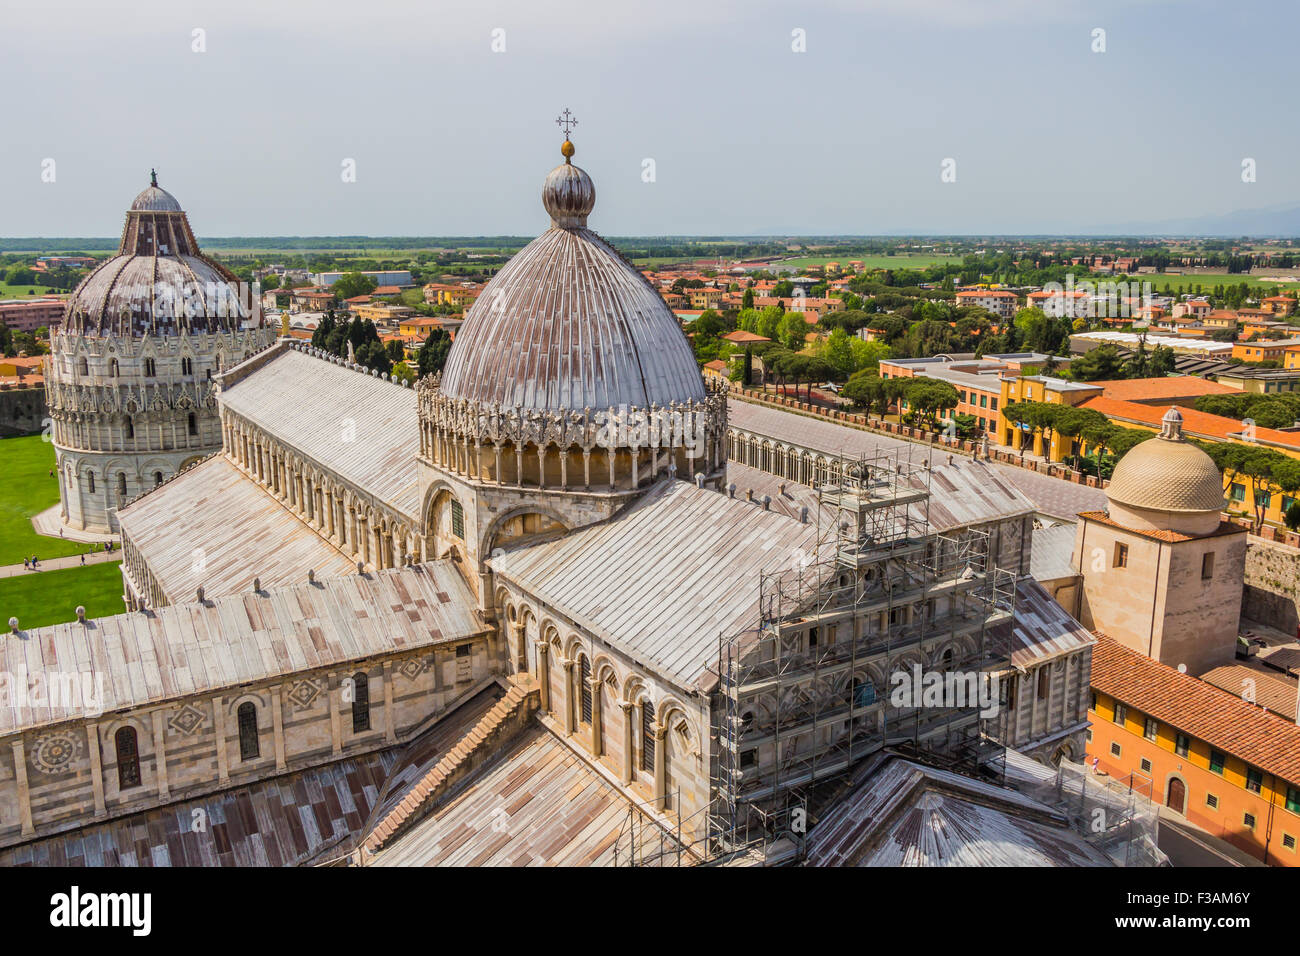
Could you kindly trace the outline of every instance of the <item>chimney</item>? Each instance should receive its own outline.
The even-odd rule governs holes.
[[[778,487],[778,491],[781,496],[785,495],[787,486],[785,482],[781,482]]]
[[[766,511],[770,510],[771,497],[765,494],[761,500],[762,508],[765,512]]]
[[[754,497],[754,493],[752,488],[746,490],[746,500],[753,503]]]
[[[364,574],[364,562],[360,560],[356,561],[357,573],[360,574]]]
[[[201,604],[205,602],[205,590],[203,586],[199,586],[196,593],[197,597],[197,601]]]
[[[316,578],[314,569],[309,569],[308,574],[308,582],[311,584],[316,584]]]
[[[733,482],[728,484],[727,489],[727,494],[729,498],[735,498],[737,488],[736,484]]]
[[[705,481],[705,475],[702,473],[696,473],[694,477],[695,477],[695,482],[698,488],[703,489]]]
[[[17,617],[10,617],[8,622],[13,634],[19,634],[19,621]]]
[[[260,577],[255,577],[253,584],[253,589],[255,593],[260,593],[262,589],[261,586]]]
[[[807,506],[803,506],[800,511],[800,522],[806,524],[808,523],[809,510]]]
[[[75,610],[78,621],[84,625],[86,621],[86,610],[84,606],[78,605]]]

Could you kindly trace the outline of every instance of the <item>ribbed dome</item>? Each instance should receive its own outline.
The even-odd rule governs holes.
[[[73,292],[66,309],[65,331],[88,335],[140,336],[147,334],[175,334],[183,329],[195,332],[226,331],[241,327],[235,292],[236,275],[201,254],[185,214],[176,199],[157,185],[156,179],[134,199],[127,215],[118,253],[98,266]]]
[[[585,228],[586,216],[594,204],[594,187],[586,173],[566,163],[549,174],[542,195],[554,226],[515,255],[485,287],[470,310],[451,350],[440,385],[443,396],[545,411],[596,409],[705,400],[705,389],[692,349],[667,304],[646,279],[599,236]]]
[[[585,171],[567,162],[556,167],[547,177],[543,189],[543,204],[555,225],[568,228],[585,228],[587,219],[595,203],[595,189],[591,179]]]
[[[164,211],[181,212],[181,207],[178,201],[168,192],[155,185],[151,185],[137,195],[130,207],[131,210],[144,211]]]
[[[1156,438],[1142,442],[1127,452],[1116,467],[1106,493],[1109,500],[1133,508],[1177,513],[1190,512],[1219,512],[1224,506],[1223,479],[1218,468],[1207,454],[1183,438],[1181,431],[1182,415],[1172,407],[1163,419],[1164,427]]]

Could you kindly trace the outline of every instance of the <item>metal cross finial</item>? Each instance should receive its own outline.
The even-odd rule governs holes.
[[[556,120],[557,125],[563,130],[567,140],[573,127],[578,125],[578,121],[573,116],[567,107],[560,116]]]

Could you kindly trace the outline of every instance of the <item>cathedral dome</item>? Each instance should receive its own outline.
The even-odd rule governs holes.
[[[1218,468],[1207,454],[1182,436],[1182,415],[1175,407],[1164,415],[1162,431],[1153,439],[1142,442],[1127,452],[1116,467],[1105,493],[1112,504],[1112,517],[1140,515],[1146,524],[1170,530],[1186,530],[1192,534],[1202,526],[1211,530],[1218,525],[1220,512],[1224,505],[1223,478]],[[1196,526],[1187,525],[1188,519]]]
[[[133,336],[230,331],[241,327],[241,319],[236,290],[238,279],[233,273],[202,255],[178,200],[157,185],[156,177],[131,203],[117,254],[99,265],[72,293],[65,313],[64,332],[94,336]]]
[[[543,190],[543,202],[553,226],[514,256],[482,290],[456,337],[441,379],[441,393],[448,398],[544,411],[660,406],[705,399],[705,389],[694,354],[675,317],[656,289],[608,243],[586,228],[586,219],[595,202],[595,189],[587,173],[569,162],[573,146],[565,141],[565,162],[548,174]]]

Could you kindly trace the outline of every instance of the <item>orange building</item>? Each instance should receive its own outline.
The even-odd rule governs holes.
[[[1103,635],[1093,650],[1091,680],[1093,696],[1086,754],[1098,769],[1145,792],[1149,785],[1152,800],[1183,816],[1192,823],[1272,865],[1293,866],[1300,862],[1300,727],[1234,695],[1127,648]]]

